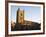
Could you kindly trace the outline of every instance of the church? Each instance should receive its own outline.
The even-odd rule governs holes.
[[[16,19],[16,24],[14,21],[15,26],[13,27],[15,28],[11,27],[11,31],[15,31],[22,30],[40,30],[41,28],[40,29],[40,24],[35,22],[24,20],[24,10],[22,10],[19,8],[18,7]]]

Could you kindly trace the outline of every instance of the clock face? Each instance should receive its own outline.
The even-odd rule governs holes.
[[[23,24],[24,16],[24,12],[23,11],[19,11],[19,15],[18,22],[22,24]]]

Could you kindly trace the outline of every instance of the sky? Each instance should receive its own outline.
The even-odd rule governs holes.
[[[40,18],[41,8],[37,6],[19,6],[11,5],[11,14],[12,12],[11,16],[12,14],[11,18],[16,22],[16,17],[18,8],[20,8],[20,10],[24,10],[24,19],[30,21],[32,21],[40,23]]]

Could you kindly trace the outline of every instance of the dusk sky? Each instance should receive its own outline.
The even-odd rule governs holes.
[[[30,21],[32,21],[40,23],[40,18],[41,8],[36,6],[18,6],[12,5],[11,8],[12,18],[16,23],[16,16],[18,8],[20,8],[20,10],[24,10],[24,19]]]

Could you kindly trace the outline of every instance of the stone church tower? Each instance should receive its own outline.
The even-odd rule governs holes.
[[[18,7],[17,14],[17,23],[22,24],[24,24],[24,10],[20,10]]]

